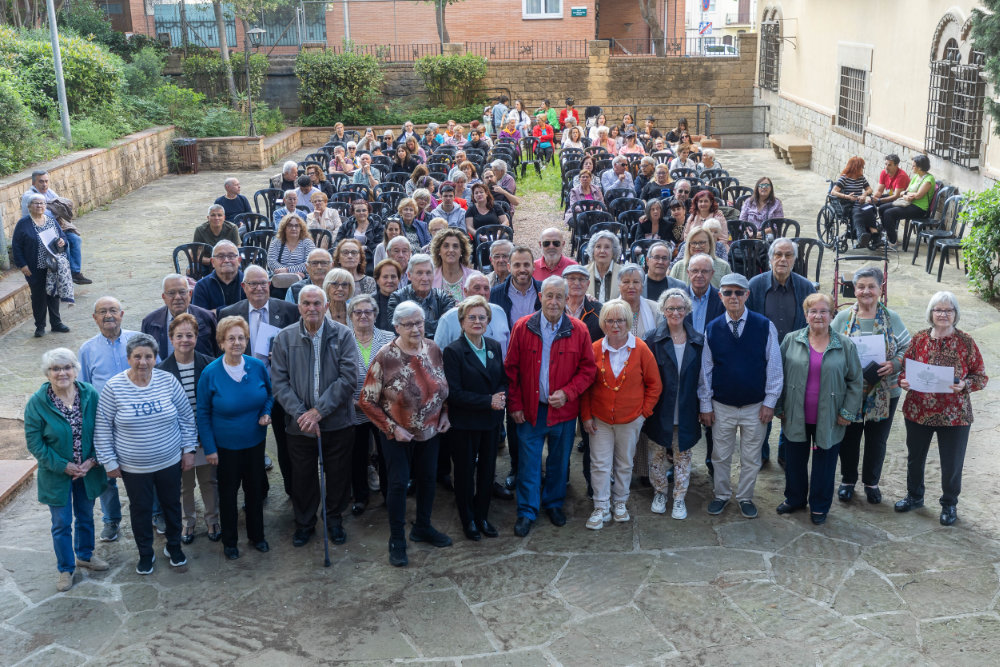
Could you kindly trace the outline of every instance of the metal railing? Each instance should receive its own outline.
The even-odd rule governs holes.
[[[725,14],[725,25],[750,25],[752,22],[751,16],[749,11],[744,12],[730,13]]]
[[[588,55],[587,40],[510,40],[504,41],[465,42],[466,52],[475,54],[491,60],[525,60],[548,59],[586,59]]]
[[[346,51],[375,56],[380,63],[411,63],[425,56],[442,54],[442,45],[437,43],[389,44],[385,45],[352,43],[348,48],[342,45],[331,45],[326,48],[335,53],[342,53]]]
[[[652,40],[648,38],[610,39],[610,56],[615,57],[736,57],[740,54],[737,44],[719,44],[716,38],[695,37],[693,38]]]

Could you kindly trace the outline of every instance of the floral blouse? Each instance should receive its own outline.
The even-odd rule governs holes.
[[[393,439],[395,426],[400,426],[412,434],[415,441],[426,441],[437,435],[438,422],[442,415],[447,413],[446,401],[448,394],[448,387],[443,368],[443,358],[440,349],[431,340],[426,340],[420,353],[416,355],[407,354],[395,342],[386,345],[377,352],[372,360],[357,403],[373,424],[389,437]]]
[[[941,339],[933,339],[928,328],[914,335],[904,358],[939,366],[953,366],[957,377],[964,379],[967,384],[965,390],[957,394],[926,393],[909,390],[904,400],[903,411],[906,419],[925,426],[962,426],[971,425],[973,417],[969,392],[982,390],[988,382],[982,357],[975,342],[968,334],[956,329],[953,334]],[[901,377],[905,377],[905,363]]]
[[[83,419],[82,414],[80,394],[78,390],[71,406],[67,406],[55,393],[51,386],[48,387],[47,394],[49,399],[70,425],[72,434],[74,463],[79,464],[83,463],[82,452],[82,423]]]

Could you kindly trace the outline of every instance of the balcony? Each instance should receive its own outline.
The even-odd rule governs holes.
[[[746,12],[730,13],[725,14],[725,26],[752,26],[752,20],[751,15],[749,11]]]

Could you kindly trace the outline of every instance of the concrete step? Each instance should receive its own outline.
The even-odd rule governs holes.
[[[0,460],[0,508],[4,507],[10,501],[22,490],[29,486],[33,474],[37,467],[37,462],[33,460]]]

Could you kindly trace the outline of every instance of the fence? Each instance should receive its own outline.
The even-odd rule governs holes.
[[[466,52],[481,56],[491,60],[505,61],[516,60],[559,59],[588,59],[588,40],[558,40],[554,41],[536,40],[513,40],[508,41],[465,42]]]
[[[615,57],[653,56],[660,57],[739,57],[739,50],[737,44],[723,44],[717,42],[717,38],[711,37],[696,37],[694,38],[653,40],[648,38],[610,39],[610,56]]]
[[[385,45],[352,43],[348,48],[343,45],[333,45],[326,47],[330,51],[336,53],[342,53],[346,50],[361,54],[374,55],[381,63],[411,63],[425,56],[442,54],[442,45],[437,43],[391,44]]]
[[[188,43],[197,46],[211,48],[219,48],[219,37],[212,5],[187,4],[186,9],[186,16]],[[183,31],[179,4],[155,4],[154,9],[154,22],[156,35],[169,35],[170,46],[177,47],[183,43]],[[225,20],[227,44],[231,47],[236,43],[235,23],[230,12]]]
[[[259,18],[255,23],[266,31],[261,41],[262,46],[268,47],[281,46],[299,46],[304,43],[326,43],[326,24],[325,20],[326,2],[302,1],[268,12],[260,12]],[[200,47],[219,48],[219,41],[214,12],[211,5],[187,3],[185,9],[189,43]],[[168,35],[171,47],[180,46],[183,42],[183,26],[179,4],[173,1],[154,4],[154,22],[156,35]],[[229,48],[238,47],[234,15],[230,6],[223,3],[223,14]]]

